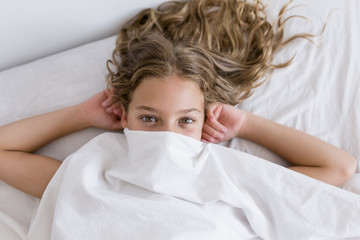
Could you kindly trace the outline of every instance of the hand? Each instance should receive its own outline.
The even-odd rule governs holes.
[[[227,104],[215,103],[210,105],[206,113],[207,117],[203,127],[202,140],[213,143],[217,143],[232,139],[237,136],[240,136],[248,117],[246,112]]]
[[[91,126],[111,130],[118,130],[123,128],[121,124],[120,118],[122,114],[122,108],[120,103],[116,103],[114,98],[112,89],[109,88],[95,95],[81,105],[83,111],[87,119]]]

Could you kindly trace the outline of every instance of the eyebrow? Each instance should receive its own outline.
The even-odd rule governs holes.
[[[159,111],[154,108],[148,106],[142,105],[136,107],[137,110],[145,110],[156,113],[159,113]],[[201,111],[199,109],[195,108],[190,108],[188,109],[179,110],[177,113],[178,114],[186,114],[190,112],[195,111],[201,113]]]

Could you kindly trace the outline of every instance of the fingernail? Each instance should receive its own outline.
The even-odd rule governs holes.
[[[110,107],[106,109],[106,112],[111,113],[112,111],[111,107]]]
[[[222,132],[225,133],[227,132],[227,128],[222,128]]]
[[[105,100],[102,104],[103,107],[107,107],[108,106],[108,102],[106,101]]]

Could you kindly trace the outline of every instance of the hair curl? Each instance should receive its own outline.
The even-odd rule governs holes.
[[[268,79],[274,69],[284,67],[290,64],[292,58],[287,62],[277,65],[272,64],[273,56],[281,47],[297,38],[310,38],[311,34],[298,34],[285,41],[283,39],[283,28],[286,21],[292,17],[282,19],[284,13],[290,2],[282,7],[278,15],[277,23],[273,26],[267,19],[264,4],[256,0],[252,3],[245,0],[191,0],[189,1],[172,1],[161,4],[157,9],[145,9],[132,18],[123,25],[117,39],[115,48],[112,55],[112,60],[107,61],[108,74],[106,80],[109,86],[115,89],[115,96],[124,106],[126,110],[131,100],[132,93],[143,79],[151,77],[164,78],[173,74],[195,81],[199,86],[204,94],[205,106],[214,102],[220,102],[234,105],[249,97],[255,88]],[[113,72],[110,65],[116,67]]]

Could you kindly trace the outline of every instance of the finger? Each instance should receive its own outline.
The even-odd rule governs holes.
[[[114,95],[114,89],[112,88],[107,88],[104,92],[107,98],[102,104],[104,107],[109,107],[114,103],[116,102],[116,99]]]
[[[108,88],[103,91],[107,98],[110,98],[114,95],[112,90],[109,88]]]
[[[208,124],[204,124],[203,129],[202,128],[203,132],[204,132],[211,137],[219,141],[222,141],[224,138],[224,133],[220,132],[213,128],[209,125]]]
[[[111,97],[110,98],[108,97],[104,102],[103,100],[102,106],[105,107],[109,107],[112,103],[113,101]]]
[[[110,96],[112,97],[109,97],[102,103],[103,107],[109,107],[115,104],[117,106],[115,107],[120,107],[121,104],[117,100],[114,96]]]
[[[211,104],[208,108],[206,114],[207,119],[209,119],[211,121],[215,121],[216,119],[215,115],[214,114],[215,110],[217,106],[216,104]]]
[[[123,108],[121,103],[119,102],[115,102],[109,107],[111,107],[112,113],[116,115],[121,116],[123,112]]]
[[[122,113],[123,112],[121,107],[119,107],[115,104],[112,104],[110,107],[106,108],[106,112],[109,113],[111,113],[120,117],[121,117]]]
[[[213,112],[213,117],[214,115],[215,119],[218,119],[221,113],[223,107],[222,106],[217,104]]]
[[[121,108],[122,106],[121,102],[120,101],[116,101],[115,96],[114,99],[112,100],[114,100],[112,104],[116,107],[114,108]]]
[[[223,108],[222,104],[218,103],[214,103],[210,105],[207,111],[207,116],[212,120],[218,119],[221,114],[221,112]]]
[[[122,109],[120,108],[116,108],[114,109],[113,110],[113,114],[118,115],[116,116],[121,116],[122,114]]]
[[[209,118],[208,120],[207,118],[206,123],[209,125],[214,129],[219,132],[225,133],[227,132],[227,128],[218,121],[216,119],[212,121]]]
[[[111,105],[111,106],[106,108],[106,112],[109,113],[113,113],[113,112],[116,108],[116,106],[115,105]]]
[[[210,135],[207,133],[203,131],[202,134],[202,140],[203,140],[209,143],[217,143],[218,141]]]
[[[208,122],[212,127],[221,132],[225,133],[227,132],[227,128],[218,121],[219,116],[221,115],[222,108],[223,107],[218,104],[213,104],[212,106],[211,104],[207,112],[207,118]]]

